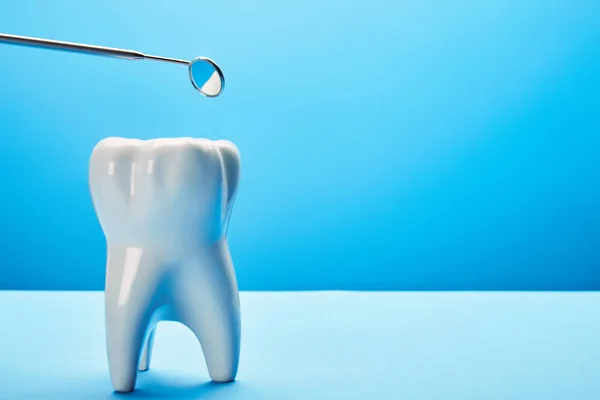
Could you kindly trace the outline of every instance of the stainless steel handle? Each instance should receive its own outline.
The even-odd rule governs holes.
[[[37,38],[13,35],[5,34],[0,34],[0,43],[4,43],[39,48],[51,49],[72,52],[112,57],[130,60],[138,60],[149,59],[153,60],[180,64],[189,65],[189,61],[163,57],[146,55],[140,52],[129,50],[67,42]]]

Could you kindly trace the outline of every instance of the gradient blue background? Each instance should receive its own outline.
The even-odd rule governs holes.
[[[241,148],[243,175],[229,236],[240,287],[249,290],[338,289],[600,289],[600,3],[596,0],[567,1],[425,1],[309,0],[301,2],[116,1],[88,2],[64,0],[3,2],[0,14],[0,32],[126,48],[180,58],[208,55],[222,66],[228,83],[223,96],[212,100],[197,95],[187,80],[185,68],[153,62],[132,62],[0,45],[0,173],[3,184],[0,199],[0,289],[102,289],[104,284],[105,240],[95,217],[87,186],[87,160],[94,145],[104,137],[115,135],[142,138],[188,136],[231,139]]]

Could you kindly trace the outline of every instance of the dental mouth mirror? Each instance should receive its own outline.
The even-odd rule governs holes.
[[[0,43],[4,43],[25,46],[58,50],[79,53],[98,55],[130,60],[142,60],[146,59],[184,65],[188,66],[189,79],[196,90],[206,97],[216,97],[223,91],[225,83],[223,73],[216,63],[207,57],[198,57],[190,61],[158,56],[147,55],[136,51],[89,45],[60,41],[4,34],[0,34]]]

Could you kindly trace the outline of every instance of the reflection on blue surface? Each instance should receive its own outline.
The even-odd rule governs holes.
[[[600,289],[600,156],[600,75],[600,2],[591,0],[460,2],[406,2],[350,0],[342,7],[334,0],[295,3],[263,2],[119,2],[115,0],[94,4],[65,0],[50,3],[29,0],[4,4],[0,19],[3,32],[133,49],[186,60],[202,54],[214,59],[225,71],[228,88],[218,99],[206,99],[191,88],[180,66],[149,62],[134,62],[0,45],[0,169],[4,185],[0,201],[0,288],[102,289],[104,280],[105,241],[93,211],[87,185],[87,161],[92,148],[102,137],[115,135],[141,138],[187,136],[231,139],[242,152],[242,180],[230,227],[230,245],[242,289]],[[202,15],[202,35],[198,34],[198,15]]]

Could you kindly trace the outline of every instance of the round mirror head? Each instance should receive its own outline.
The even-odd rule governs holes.
[[[210,97],[216,97],[223,91],[225,83],[223,74],[222,72],[215,62],[205,57],[198,57],[191,61],[189,65],[189,76],[192,83],[199,92],[205,96]]]

